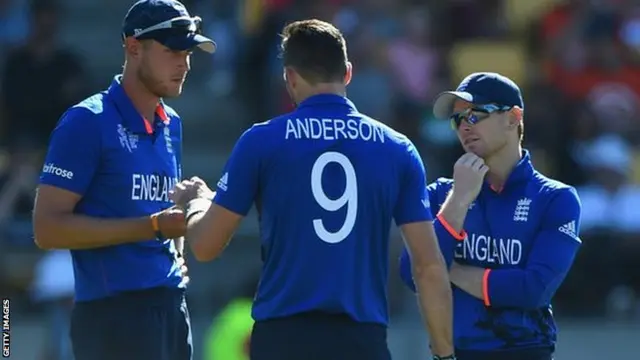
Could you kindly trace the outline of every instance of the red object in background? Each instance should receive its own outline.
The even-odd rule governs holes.
[[[573,10],[572,6],[568,4],[563,4],[557,6],[548,12],[544,17],[542,21],[542,33],[543,41],[549,41],[560,33],[565,28],[569,21]]]
[[[588,66],[579,71],[572,71],[565,69],[559,64],[547,59],[544,63],[544,69],[546,73],[546,77],[565,94],[571,98],[576,99],[583,99],[588,96],[594,88],[601,84],[605,84],[610,83],[626,85],[637,94],[640,94],[640,68],[632,66],[627,66],[613,72],[602,70]],[[571,20],[572,14],[576,9],[571,4],[563,4],[557,6],[543,16],[541,30],[542,41],[546,43],[551,41],[562,33]]]
[[[265,5],[269,12],[270,11],[279,11],[283,10],[287,7],[293,5],[294,1],[292,0],[263,0]]]
[[[554,64],[550,64],[548,68],[549,71],[547,75],[549,79],[553,79],[553,83],[567,95],[574,99],[583,99],[588,96],[595,87],[600,84],[611,83],[617,83],[626,85],[637,94],[640,94],[640,69],[633,67],[626,67],[614,72],[609,72],[591,68],[587,68],[582,71],[576,72],[571,72],[564,70],[561,66]]]

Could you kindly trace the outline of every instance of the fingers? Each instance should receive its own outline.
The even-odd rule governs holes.
[[[177,201],[180,197],[181,193],[185,191],[187,187],[181,182],[177,182],[174,186],[169,192],[169,199],[177,203]]]
[[[461,165],[464,165],[471,166],[479,161],[484,162],[482,158],[481,158],[475,154],[470,152],[463,155],[462,155],[458,161]]]
[[[169,192],[169,197],[172,202],[183,208],[188,202],[197,198],[209,199],[213,199],[214,194],[200,177],[194,176],[189,179],[178,182],[174,186]]]
[[[184,180],[182,181],[177,183],[174,188],[180,190],[185,190],[189,187],[194,185],[194,182],[190,180]]]
[[[200,178],[196,176],[194,176],[189,179],[180,181],[181,182],[176,183],[173,190],[171,192],[173,193],[177,191],[184,190],[195,185],[205,185],[206,187],[206,182]]]
[[[471,168],[475,171],[480,171],[482,167],[486,167],[486,166],[483,159],[479,158],[472,163]]]
[[[205,185],[207,184],[200,178],[196,176],[192,176],[194,177],[191,177],[190,181],[194,183],[194,184]]]
[[[486,167],[483,159],[473,153],[465,153],[456,163],[456,165],[470,168],[478,172],[483,172],[481,171],[487,172],[481,168]]]
[[[176,188],[178,185],[184,188],[191,186],[195,184],[204,185],[206,185],[205,181],[200,178],[196,176],[194,176],[189,179],[187,179],[183,180],[176,184]]]
[[[458,165],[465,165],[465,166],[469,164],[474,160],[476,156],[472,153],[466,153],[460,157],[456,163]]]
[[[482,176],[487,175],[485,174],[489,171],[489,167],[485,164],[483,164],[479,169],[479,171]]]
[[[194,185],[194,182],[190,180],[183,180],[183,181],[176,183],[173,188],[169,191],[169,199],[176,203],[178,199],[179,199],[182,193],[186,191],[189,187]]]
[[[178,198],[178,195],[175,188],[169,190],[168,196],[171,201],[175,203]]]

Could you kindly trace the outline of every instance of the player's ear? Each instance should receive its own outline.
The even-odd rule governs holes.
[[[346,66],[346,70],[345,74],[344,81],[345,86],[349,84],[352,79],[353,69],[352,63],[348,61],[347,60]]]
[[[136,39],[132,37],[128,37],[124,39],[124,44],[123,46],[127,55],[135,58],[140,56],[141,48],[141,42]]]
[[[285,67],[283,73],[283,77],[286,83],[293,87],[296,85],[297,81],[296,71],[291,67],[286,66],[288,67]]]
[[[519,126],[522,121],[523,117],[523,110],[515,105],[509,112],[508,121],[508,125],[510,129],[515,129]]]

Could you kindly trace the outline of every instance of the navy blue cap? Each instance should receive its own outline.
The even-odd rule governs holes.
[[[438,95],[434,104],[433,112],[436,118],[448,119],[453,114],[453,106],[456,100],[460,99],[476,105],[481,105],[494,104],[499,106],[518,107],[524,110],[524,104],[520,89],[512,80],[507,77],[497,73],[487,72],[479,72],[467,76],[459,85],[455,91],[450,91],[444,92]]]
[[[215,42],[199,33],[200,19],[191,17],[183,4],[175,0],[139,0],[129,9],[123,21],[123,37],[133,36],[139,39],[153,39],[173,50],[189,50],[197,47],[209,53],[215,52],[216,48]],[[151,31],[145,30],[163,23],[167,25]],[[172,27],[171,23],[177,24]],[[186,25],[194,25],[190,27]]]

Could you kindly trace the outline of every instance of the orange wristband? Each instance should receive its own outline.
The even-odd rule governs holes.
[[[467,234],[463,228],[459,234],[448,222],[442,215],[440,212],[436,217],[440,222],[441,224],[449,234],[457,240],[462,241],[466,238]]]
[[[156,235],[159,239],[163,237],[162,236],[160,229],[158,219],[158,215],[156,214],[154,214],[150,216],[150,217],[152,228]]]

